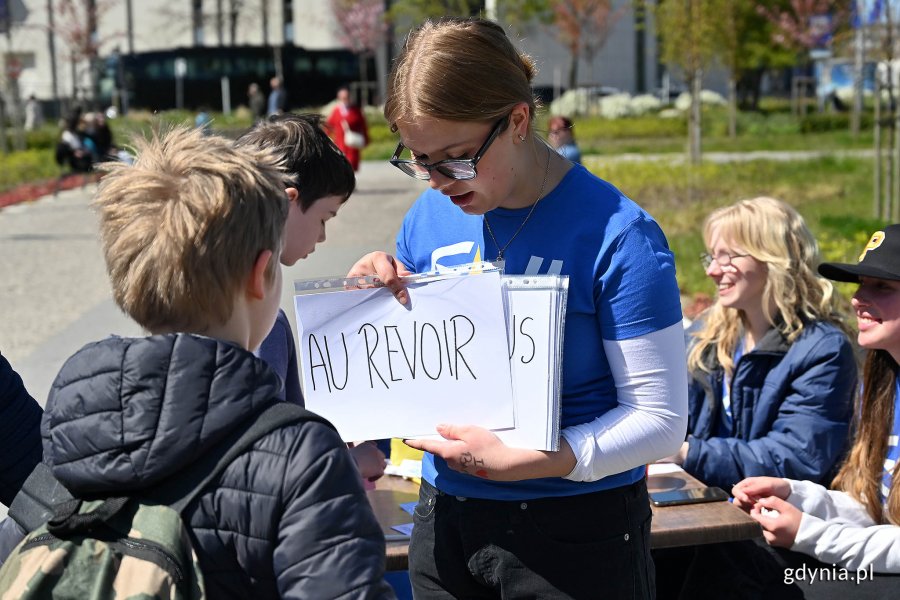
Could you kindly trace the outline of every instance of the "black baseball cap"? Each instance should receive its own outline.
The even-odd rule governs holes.
[[[889,280],[900,280],[900,224],[893,224],[873,233],[858,260],[858,264],[830,263],[823,263],[819,265],[818,272],[828,279],[845,282],[858,282],[861,276],[872,277]]]

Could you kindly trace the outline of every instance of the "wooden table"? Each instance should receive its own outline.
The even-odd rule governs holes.
[[[762,537],[762,531],[758,523],[728,501],[720,501],[706,503],[660,507],[651,506],[653,517],[651,529],[651,548],[662,548],[697,545],[710,543],[736,541]],[[651,475],[648,479],[648,490],[653,491],[664,491],[678,489],[690,489],[706,487],[703,483],[683,471],[661,475]]]
[[[726,501],[699,504],[662,507],[652,507],[651,548],[663,548],[750,539],[763,536],[758,524],[742,511]],[[368,492],[369,499],[386,535],[397,535],[390,526],[412,522],[412,515],[399,508],[399,504],[418,500],[418,485],[413,482],[396,477],[385,476],[378,481],[376,489]],[[651,491],[658,490],[687,489],[705,487],[702,483],[684,472],[653,476],[648,477],[648,487]],[[387,570],[404,570],[408,568],[408,540],[386,542]]]

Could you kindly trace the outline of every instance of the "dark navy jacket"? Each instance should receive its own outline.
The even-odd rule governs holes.
[[[45,459],[55,475],[76,496],[99,494],[117,495],[153,486],[186,466],[273,401],[282,383],[263,361],[233,344],[199,336],[176,334],[131,339],[112,338],[86,346],[66,362],[53,385],[42,424]],[[347,599],[392,598],[394,594],[383,581],[385,541],[345,445],[333,429],[314,421],[285,426],[263,437],[228,467],[221,476],[184,511],[210,598],[267,598]]]
[[[283,310],[279,309],[278,315],[271,331],[263,341],[255,354],[264,360],[283,381],[284,387],[280,390],[278,395],[279,399],[294,403],[300,406],[305,406],[299,381],[298,365],[293,333],[287,316]]]
[[[712,374],[698,371],[690,374],[689,391],[688,452],[683,468],[703,482],[730,490],[733,485],[749,476],[778,476],[827,484],[847,447],[853,400],[856,391],[857,369],[852,346],[846,335],[833,325],[823,322],[808,323],[792,345],[775,329],[771,329],[751,352],[744,355],[737,362],[730,390],[734,432],[731,438],[715,437],[722,403],[722,384],[724,373],[715,357],[715,349],[711,346],[705,357],[705,363],[713,366]],[[691,331],[703,326],[695,323]]]
[[[42,411],[40,406],[27,392],[20,377],[12,368],[8,361],[0,354],[0,503],[9,506],[25,480],[42,457],[40,430]]]

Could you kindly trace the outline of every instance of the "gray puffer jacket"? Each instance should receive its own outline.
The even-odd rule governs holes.
[[[66,362],[52,388],[42,424],[45,460],[55,475],[75,496],[100,494],[117,495],[150,487],[178,472],[274,400],[281,384],[276,375],[254,355],[229,343],[184,333],[140,338],[112,338],[86,346]],[[263,437],[224,471],[221,478],[184,511],[211,598],[393,598],[393,593],[383,581],[385,540],[362,488],[357,469],[338,435],[322,423],[305,422],[283,427]]]

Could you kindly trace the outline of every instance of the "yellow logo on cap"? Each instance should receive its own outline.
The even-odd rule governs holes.
[[[872,236],[870,240],[865,247],[863,251],[858,258],[858,262],[862,262],[867,252],[871,250],[877,249],[883,242],[885,238],[885,233],[882,231],[876,231]]]

